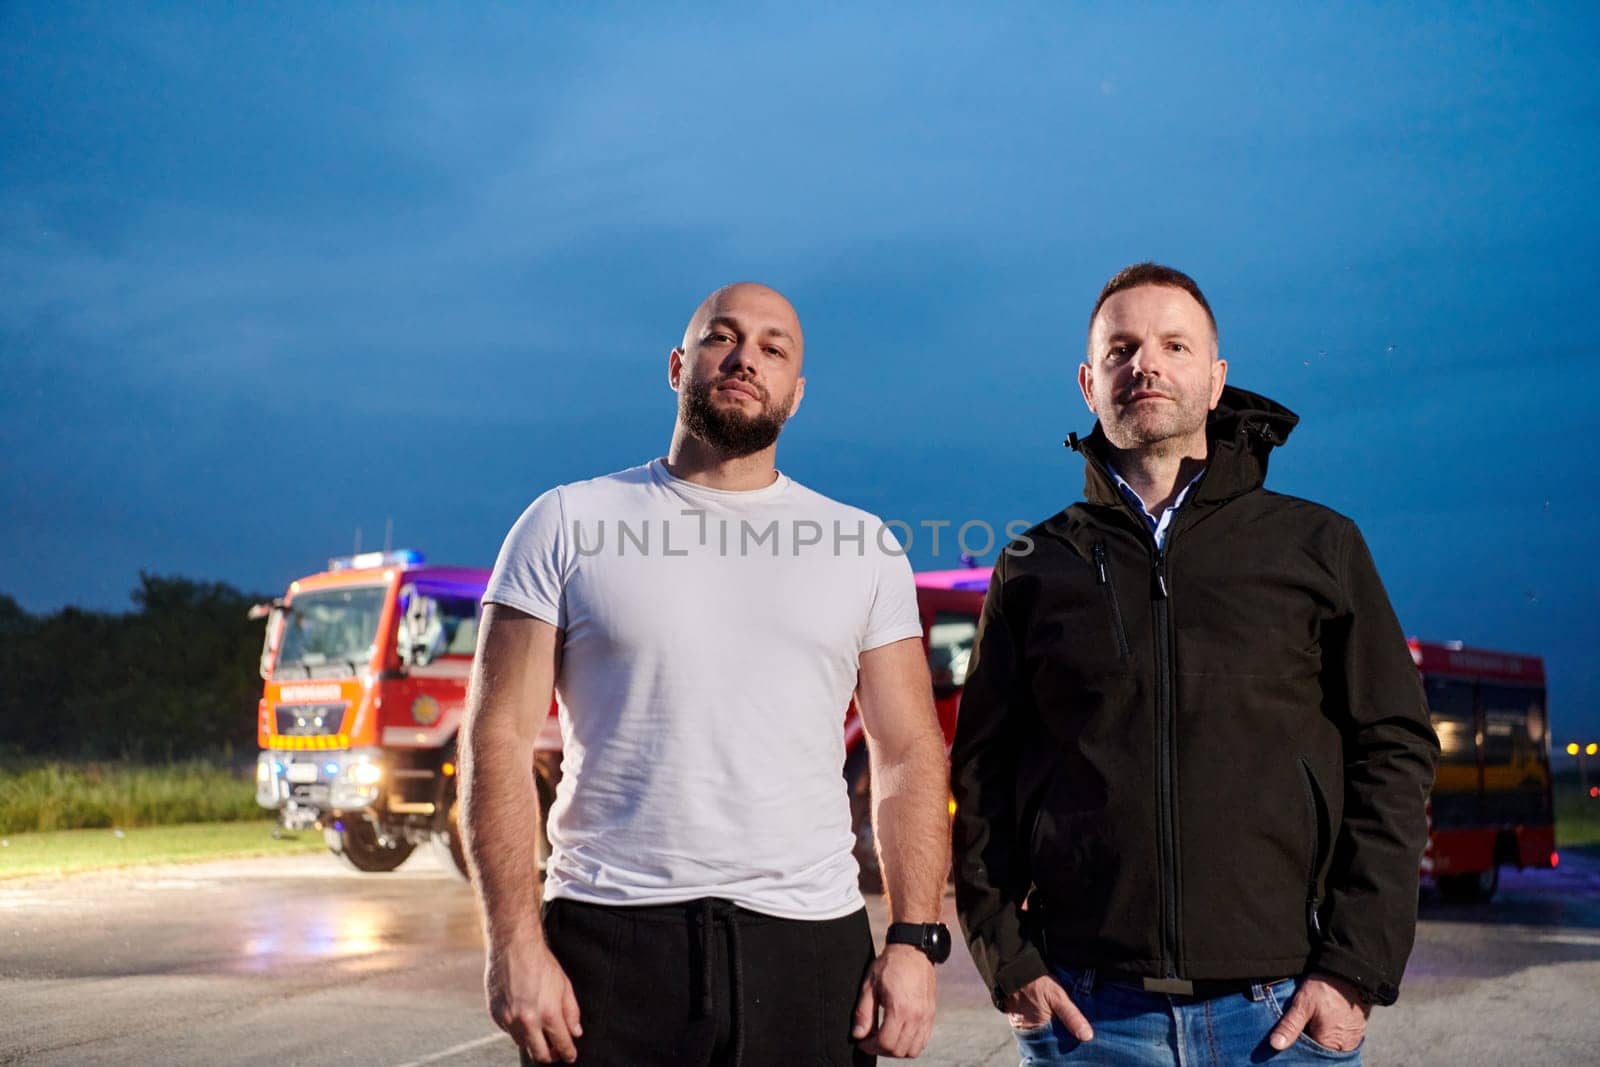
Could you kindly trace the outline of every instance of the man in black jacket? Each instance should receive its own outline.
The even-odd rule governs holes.
[[[1393,1003],[1414,936],[1419,859],[1427,836],[1424,807],[1438,750],[1415,667],[1368,551],[1353,522],[1327,508],[1262,488],[1269,451],[1286,440],[1297,417],[1268,399],[1226,386],[1211,309],[1192,278],[1169,268],[1139,263],[1111,279],[1094,308],[1080,387],[1099,424],[1087,439],[1069,441],[1086,459],[1086,499],[1039,525],[1001,556],[988,591],[952,753],[957,906],[976,963],[1015,1029],[1026,1062],[1210,1063],[1357,1060],[1370,1005]]]

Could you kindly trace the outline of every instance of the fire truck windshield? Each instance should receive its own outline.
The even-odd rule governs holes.
[[[387,594],[385,585],[313,591],[296,596],[287,609],[277,666],[279,671],[289,668],[303,669],[309,676],[325,665],[335,665],[352,674],[372,659],[381,614]]]

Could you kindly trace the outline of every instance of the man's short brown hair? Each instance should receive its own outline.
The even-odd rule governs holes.
[[[1092,332],[1094,319],[1106,300],[1117,292],[1145,285],[1156,285],[1181,289],[1193,297],[1205,311],[1215,336],[1217,332],[1216,319],[1206,298],[1195,281],[1188,275],[1176,269],[1151,262],[1141,262],[1124,268],[1111,278],[1103,288],[1092,310],[1089,325]]]

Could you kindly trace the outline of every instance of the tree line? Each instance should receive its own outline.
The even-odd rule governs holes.
[[[206,756],[231,761],[255,750],[256,710],[262,688],[257,669],[264,622],[246,617],[251,605],[269,598],[246,594],[226,584],[141,574],[132,596],[134,610],[120,614],[67,607],[50,615],[30,615],[11,597],[0,594],[0,753],[90,759],[118,758],[147,762]]]

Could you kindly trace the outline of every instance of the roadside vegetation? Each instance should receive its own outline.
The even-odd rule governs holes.
[[[1582,848],[1586,851],[1600,851],[1600,798],[1589,797],[1581,788],[1578,774],[1574,771],[1556,774],[1553,782],[1556,819],[1556,833],[1558,848]],[[1588,781],[1591,786],[1600,786],[1600,761],[1594,761]]]
[[[155,765],[27,760],[19,757],[0,761],[0,835],[83,829],[127,829],[188,823],[260,820],[265,812],[254,803],[254,781],[233,768],[197,760]]]
[[[248,822],[212,823],[117,830],[97,829],[0,836],[0,881],[17,877],[59,875],[86,870],[152,864],[317,852],[325,849],[321,833],[313,831],[274,836],[274,822],[257,819]]]
[[[87,829],[118,830],[196,822],[261,820],[244,754],[253,758],[260,683],[257,670],[263,623],[247,618],[251,605],[262,599],[227,585],[140,573],[127,612],[106,612],[67,607],[50,614],[27,613],[12,597],[0,595],[0,835]]]

